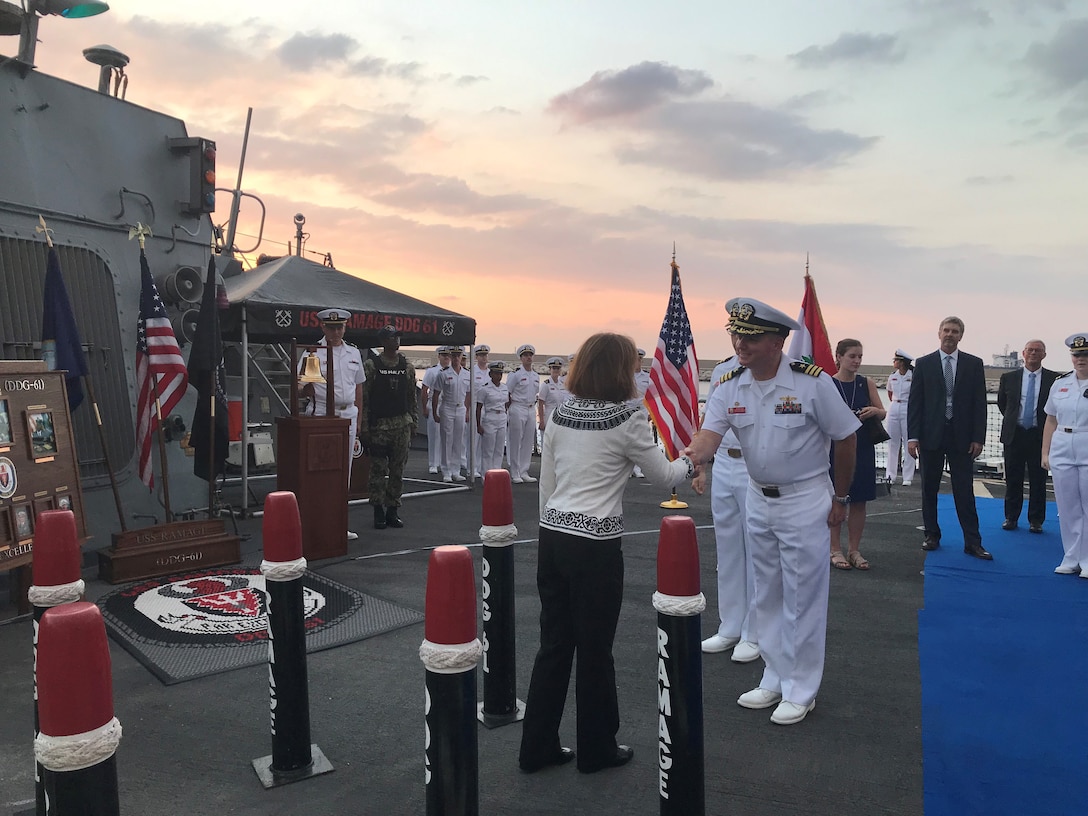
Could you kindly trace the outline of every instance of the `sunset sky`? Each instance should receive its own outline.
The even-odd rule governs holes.
[[[594,330],[621,330],[651,350],[665,310],[673,242],[700,359],[727,355],[723,303],[736,294],[759,298],[796,315],[808,253],[830,336],[861,339],[868,363],[885,363],[899,346],[916,355],[935,349],[937,323],[951,313],[968,324],[962,347],[985,358],[1040,336],[1052,352],[1047,364],[1069,369],[1063,338],[1087,329],[1088,231],[1084,227],[1088,169],[1088,0],[737,0],[436,2],[110,0],[111,12],[84,20],[43,19],[36,59],[39,69],[94,87],[98,73],[79,52],[105,42],[129,55],[127,100],[184,118],[190,133],[218,141],[218,186],[234,186],[247,108],[254,114],[242,188],[269,207],[262,252],[284,254],[296,211],[306,214],[309,258],[331,253],[337,268],[476,318],[480,340],[508,353],[527,341],[545,353],[567,353]],[[243,213],[239,246],[251,245],[258,214],[251,205]],[[231,202],[221,193],[214,220],[225,222]]]

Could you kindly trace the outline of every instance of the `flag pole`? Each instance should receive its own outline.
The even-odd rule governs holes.
[[[100,410],[96,398],[90,375],[84,375],[83,380],[87,388],[91,404],[93,408],[100,441],[112,490],[122,533],[127,529],[116,477],[111,461]]]
[[[156,422],[156,432],[160,457],[160,466],[162,481],[163,497],[167,523],[173,522],[169,486],[169,481],[165,442],[162,427],[161,406],[157,383],[157,375],[151,373],[151,381],[154,395]]]
[[[213,508],[215,493],[216,467],[215,451],[216,447],[215,440],[216,395],[216,382],[217,378],[216,368],[209,372],[212,380],[212,386],[209,390],[209,414],[210,420],[209,424],[210,438],[208,464],[208,516],[209,520],[213,518]],[[242,455],[249,455],[245,450]]]

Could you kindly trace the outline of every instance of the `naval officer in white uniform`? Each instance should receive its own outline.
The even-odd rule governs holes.
[[[1059,574],[1080,574],[1080,578],[1088,578],[1088,471],[1088,331],[1069,336],[1065,341],[1072,355],[1073,371],[1054,381],[1044,408],[1047,418],[1044,424],[1042,446],[1042,467],[1051,470],[1059,518],[1059,525],[1064,553],[1062,561],[1054,571]]]
[[[704,424],[686,453],[697,463],[706,462],[718,449],[727,429],[736,432],[750,475],[746,504],[748,534],[752,550],[756,596],[756,634],[765,667],[759,686],[740,696],[737,704],[749,709],[775,708],[770,721],[783,726],[802,721],[814,707],[824,666],[829,575],[826,552],[830,549],[830,526],[843,523],[855,461],[855,432],[861,424],[842,399],[830,376],[817,366],[791,360],[782,353],[786,336],[800,326],[785,314],[753,298],[737,298],[726,303],[740,367],[727,375],[707,404]],[[830,445],[835,444],[834,487],[827,471]]]
[[[738,663],[752,662],[760,657],[756,627],[754,567],[746,524],[746,501],[749,485],[749,477],[740,443],[731,427],[725,433],[714,457],[711,505],[716,540],[719,625],[717,632],[702,642],[702,652],[717,653],[733,649],[731,660]],[[718,364],[711,375],[707,403],[728,374],[740,365],[734,355]],[[701,495],[705,485],[705,470],[694,479],[692,486]]]
[[[466,479],[461,473],[461,462],[464,450],[465,426],[468,420],[468,401],[471,374],[460,365],[464,350],[459,346],[450,346],[451,365],[440,373],[437,386],[432,395],[432,411],[438,419],[441,431],[443,483],[462,482]]]
[[[478,402],[480,390],[490,382],[489,363],[490,346],[486,344],[477,344],[474,349],[475,363],[472,368],[473,388],[472,386],[473,404],[470,409],[471,416],[475,415],[475,406]],[[482,467],[481,436],[476,432],[475,421],[470,421],[466,426],[471,440],[473,479],[480,478],[485,471]],[[465,449],[470,450],[467,442]]]
[[[486,383],[481,386],[475,397],[475,424],[476,434],[480,439],[481,458],[478,465],[482,473],[495,469],[501,469],[507,423],[507,410],[509,402],[509,393],[502,381],[504,373],[504,362],[496,361],[488,364],[490,376]]]
[[[549,419],[556,408],[563,403],[571,396],[565,387],[564,379],[560,376],[563,368],[562,358],[553,356],[547,360],[549,376],[542,381],[539,389],[537,406],[538,416],[538,426],[541,432],[545,430]]]
[[[636,393],[626,404],[630,407],[640,412],[644,420],[649,421],[649,414],[645,402],[645,395],[651,383],[650,374],[642,368],[646,352],[643,348],[638,348],[638,367],[635,372],[634,378]],[[637,478],[644,478],[644,474],[639,466],[634,465],[631,475]]]
[[[540,382],[540,378],[532,368],[535,349],[531,344],[523,344],[517,348],[516,352],[522,364],[517,370],[507,375],[506,384],[511,399],[508,415],[508,431],[507,456],[512,483],[537,482],[529,473],[536,432],[536,408]]]
[[[911,384],[913,377],[913,357],[901,349],[897,349],[893,358],[894,371],[888,376],[887,385],[889,404],[886,424],[889,435],[886,471],[886,479],[893,483],[899,474],[899,461],[901,448],[903,457],[902,476],[904,485],[910,485],[914,476],[917,463],[907,450],[908,435],[907,426],[907,409]]]
[[[427,369],[422,379],[421,398],[423,415],[427,421],[428,451],[428,470],[430,474],[438,474],[441,466],[442,456],[442,448],[440,426],[437,417],[431,409],[433,392],[438,389],[441,372],[449,367],[451,360],[448,346],[443,345],[436,348],[437,364]]]
[[[358,436],[358,418],[363,399],[362,385],[365,380],[362,357],[357,347],[344,343],[345,324],[352,314],[345,309],[331,308],[319,312],[317,316],[322,322],[323,337],[315,353],[319,360],[322,377],[328,378],[327,358],[330,348],[333,354],[333,373],[335,391],[333,398],[335,415],[350,420],[347,454],[347,474],[350,481],[352,459]],[[322,416],[326,414],[327,383],[305,383],[300,394],[311,399],[302,413],[312,416]],[[357,534],[348,530],[348,540],[357,539]],[[304,371],[304,357],[299,364],[299,375]]]

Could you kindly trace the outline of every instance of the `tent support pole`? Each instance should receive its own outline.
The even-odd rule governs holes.
[[[249,430],[248,424],[249,386],[249,355],[247,309],[246,305],[243,301],[241,313],[242,325],[242,359],[243,365],[242,390],[242,421],[241,436],[242,452],[241,456],[242,480],[242,503],[241,514],[243,519],[248,518],[248,499],[249,495],[248,476]]]

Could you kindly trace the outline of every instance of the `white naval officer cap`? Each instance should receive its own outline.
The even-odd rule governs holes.
[[[488,363],[488,369],[492,371],[497,370],[503,371],[505,367],[505,363],[502,361],[492,361]]]
[[[548,358],[547,363],[546,363],[549,368],[554,367],[563,367],[563,362],[561,358],[556,356],[552,357]]]
[[[318,312],[317,316],[323,323],[335,325],[344,324],[351,316],[351,312],[345,309],[333,307]]]
[[[784,313],[756,299],[744,297],[730,299],[726,304],[726,310],[731,317],[727,327],[729,333],[747,336],[753,336],[771,333],[787,336],[789,332],[801,328],[797,322]]]
[[[479,344],[475,346],[474,352],[476,354],[474,355],[489,354],[491,350],[487,344]]]
[[[639,357],[645,357],[646,353],[644,349],[640,347],[641,348],[637,348],[637,353]]]
[[[459,345],[451,345],[447,347],[447,353],[454,355],[463,355],[464,351],[463,347]]]
[[[441,345],[436,348],[436,354],[449,354],[449,347],[445,345]]]
[[[1079,332],[1066,338],[1065,343],[1074,356],[1088,355],[1088,332]]]
[[[534,346],[530,344],[522,344],[517,348],[516,353],[519,357],[524,354],[527,353],[535,355],[536,351]]]
[[[893,359],[898,359],[903,360],[907,362],[912,362],[914,358],[901,349],[896,349]]]

